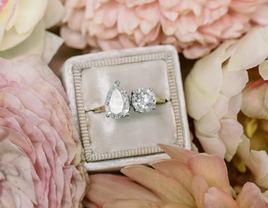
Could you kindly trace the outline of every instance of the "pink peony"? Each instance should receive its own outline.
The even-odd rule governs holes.
[[[80,49],[84,48],[88,45],[95,48],[100,48],[104,50],[118,49],[163,44],[171,44],[176,46],[179,52],[182,52],[188,58],[198,58],[209,52],[223,41],[228,39],[240,37],[252,27],[256,25],[268,25],[267,13],[268,5],[268,0],[93,0],[89,1],[83,0],[65,0],[66,13],[65,20],[68,24],[61,28],[61,35],[69,46]]]
[[[246,172],[246,165],[255,176],[258,185],[268,189],[268,131],[267,127],[268,119],[268,47],[268,26],[252,30],[242,38],[238,40],[230,40],[225,42],[214,51],[208,55],[197,61],[187,78],[185,82],[186,101],[189,115],[194,119],[195,129],[196,135],[205,151],[210,154],[217,155],[230,162],[236,154],[236,165],[241,172]],[[237,162],[238,157],[244,164]]]
[[[29,208],[33,207],[48,208],[78,208],[84,194],[85,186],[85,175],[82,165],[80,167],[81,147],[76,130],[72,122],[70,112],[68,108],[66,95],[60,81],[46,65],[42,63],[40,58],[34,56],[21,58],[19,62],[0,59],[0,207],[17,208]]]
[[[268,208],[268,199],[263,195],[258,187],[253,183],[246,183],[238,196],[232,190],[229,183],[226,166],[223,160],[217,156],[212,156],[205,154],[199,154],[177,147],[165,145],[161,145],[162,149],[172,158],[168,160],[158,161],[151,164],[152,168],[140,165],[123,168],[121,172],[128,177],[108,174],[96,174],[90,176],[91,183],[90,189],[86,196],[85,204],[87,208],[93,208],[102,207],[106,208],[121,207],[166,208]]]

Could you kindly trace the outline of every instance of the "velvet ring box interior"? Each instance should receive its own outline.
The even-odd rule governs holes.
[[[161,143],[176,145],[189,149],[190,143],[189,132],[184,99],[178,56],[176,49],[171,46],[156,46],[154,47],[138,48],[125,50],[104,52],[74,57],[66,61],[62,69],[62,74],[63,82],[70,100],[70,106],[75,123],[80,135],[84,149],[85,161],[85,165],[88,171],[95,172],[118,170],[118,169],[128,165],[143,164],[149,163],[155,160],[169,158],[156,144]],[[106,97],[109,90],[117,79],[119,80],[130,96],[132,91],[141,87],[148,88],[152,88],[157,97],[166,98],[169,102],[156,106],[155,110],[143,114],[135,112],[131,109],[129,117],[118,119],[106,118],[106,113],[95,113],[91,110],[105,104]]]

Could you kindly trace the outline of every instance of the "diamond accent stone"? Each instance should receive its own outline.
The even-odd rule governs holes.
[[[149,112],[155,109],[156,107],[156,97],[154,93],[152,88],[140,88],[132,92],[132,99],[131,97],[132,104],[133,108],[134,106],[135,111],[142,113],[147,112]]]
[[[129,97],[126,91],[122,86],[119,81],[116,81],[109,91],[106,98],[105,104],[106,116],[115,119],[123,118],[127,116],[129,116],[130,106],[130,102]]]

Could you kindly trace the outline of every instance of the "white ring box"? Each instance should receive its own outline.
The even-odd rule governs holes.
[[[137,48],[118,51],[111,51],[84,55],[73,57],[67,60],[61,69],[63,82],[70,101],[70,108],[84,148],[85,158],[85,166],[89,172],[95,172],[114,171],[126,166],[138,164],[146,164],[158,160],[170,158],[156,144],[163,143],[172,145],[176,145],[190,150],[190,140],[189,131],[178,56],[176,49],[172,46],[155,46],[153,47]],[[142,114],[132,111],[130,113],[130,117],[119,119],[106,118],[105,113],[95,113],[89,110],[104,105],[107,93],[117,79],[119,80],[130,96],[131,91],[141,87],[148,88],[153,88],[157,97],[163,97],[170,101],[164,104],[158,105],[154,111],[148,113]]]

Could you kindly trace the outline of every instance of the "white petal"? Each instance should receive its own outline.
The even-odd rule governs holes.
[[[214,106],[214,111],[216,116],[218,120],[220,119],[227,113],[228,107],[229,98],[221,94],[219,94],[219,97],[217,101]]]
[[[238,94],[243,90],[245,86],[248,81],[248,73],[246,70],[236,71],[228,71],[228,69],[226,65],[223,68],[223,82],[222,86],[221,91],[222,94],[228,97],[230,97],[234,96]]]
[[[225,55],[226,50],[233,44],[233,41],[227,41],[212,53],[201,59],[197,61],[187,78],[185,82],[185,88],[188,111],[190,116],[197,120],[201,119],[200,118],[211,110],[218,99],[220,91],[222,86],[223,80],[222,67],[222,63],[223,57],[226,58]]]
[[[44,15],[47,7],[48,1],[49,0],[20,0],[19,3],[19,11],[15,25],[15,30],[16,28],[17,33],[21,34],[25,33],[35,27],[42,18]]]
[[[258,65],[265,60],[268,56],[268,27],[264,27],[264,28],[253,29],[252,31],[247,34],[240,40],[239,40],[237,48],[235,52],[230,59],[228,63],[228,70],[231,71],[238,71],[244,69],[248,69],[254,67]]]
[[[242,140],[241,138],[240,138],[243,133],[243,128],[241,124],[237,121],[233,119],[222,119],[220,120],[221,126],[219,133],[220,138],[222,139],[226,146],[227,151],[226,152],[225,157],[227,161],[230,161],[232,159],[236,152],[238,145]]]
[[[32,33],[33,29],[26,32],[27,33],[22,34],[18,34],[15,29],[14,27],[8,31],[5,31],[0,47],[0,51],[4,51],[16,46],[22,42],[29,37]]]
[[[54,34],[49,32],[45,32],[45,39],[43,51],[42,56],[43,61],[48,64],[51,60],[58,50],[59,48],[63,43],[64,42],[62,38]]]
[[[260,64],[259,67],[259,72],[262,77],[264,80],[268,80],[268,60],[266,60]]]
[[[231,118],[236,119],[237,117],[237,115],[241,109],[242,101],[242,93],[240,93],[235,96],[231,97],[229,100],[228,106],[228,110],[225,116],[223,117],[226,118]]]
[[[37,55],[41,55],[43,51],[44,42],[45,30],[44,23],[41,21],[35,28],[31,35],[25,40],[17,46],[5,51],[0,52],[0,57],[8,59],[11,59],[18,56],[23,55],[31,55],[35,54]]]
[[[65,10],[64,11],[64,6],[62,4],[60,0],[49,0],[48,3],[47,9],[45,15],[43,19],[45,23],[45,27],[48,28],[49,28],[55,25],[60,22],[63,18]]]
[[[203,116],[199,121],[195,121],[196,135],[201,143],[205,151],[210,154],[217,155],[223,158],[226,152],[226,148],[224,143],[219,137],[218,130],[219,132],[220,127],[220,123],[215,114],[213,110]]]

